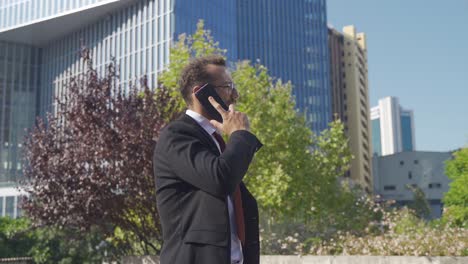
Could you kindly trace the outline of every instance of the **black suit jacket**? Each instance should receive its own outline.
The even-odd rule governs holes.
[[[154,152],[153,163],[156,186],[157,205],[160,216],[163,234],[163,243],[160,258],[162,264],[230,264],[230,228],[227,204],[227,196],[232,194],[239,183],[243,202],[246,232],[246,242],[243,246],[244,264],[259,264],[259,238],[258,209],[256,201],[241,181],[245,175],[255,153],[262,145],[254,135],[247,131],[237,131],[232,134],[222,155],[210,135],[194,120],[189,116],[185,114],[178,119],[172,122],[162,130]]]

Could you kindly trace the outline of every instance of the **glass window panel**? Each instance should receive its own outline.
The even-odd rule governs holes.
[[[22,210],[19,205],[18,207],[17,205],[17,209],[16,216],[18,218],[22,216]],[[18,205],[19,203],[19,202],[21,198],[19,196],[18,198]]]
[[[14,205],[15,207],[14,200],[15,196],[8,196],[10,197],[6,197],[5,214],[5,216],[10,216],[12,219],[14,216]]]
[[[3,212],[4,206],[4,197],[0,197],[0,216],[4,216]]]
[[[163,33],[162,27],[161,21],[162,23],[162,17],[158,17],[157,21],[157,25],[156,25],[158,33],[158,36],[157,43],[159,43],[163,40],[162,31]]]

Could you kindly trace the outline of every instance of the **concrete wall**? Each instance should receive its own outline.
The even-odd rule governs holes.
[[[402,256],[302,256],[304,257],[296,256],[265,256],[261,256],[261,264],[409,264],[464,264],[468,263],[468,257],[424,257]],[[147,256],[145,257],[125,257],[122,261],[123,264],[159,264],[159,258]]]
[[[449,188],[450,179],[445,175],[445,161],[451,159],[453,153],[449,152],[410,151],[412,152],[401,152],[390,155],[377,157],[373,156],[374,182],[374,188],[375,194],[379,194],[384,200],[395,200],[400,205],[409,204],[413,199],[413,194],[411,190],[406,187],[406,185],[411,185],[419,187],[424,193],[431,207],[431,214],[430,218],[440,218],[442,213],[442,198]]]

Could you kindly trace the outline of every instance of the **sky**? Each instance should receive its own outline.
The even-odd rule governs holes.
[[[364,32],[367,36],[370,101],[372,106],[376,106],[379,99],[389,96],[398,97],[402,108],[414,110],[416,150],[427,151],[449,151],[468,145],[468,0],[327,0],[328,23],[341,32],[344,25],[354,25],[358,32]]]

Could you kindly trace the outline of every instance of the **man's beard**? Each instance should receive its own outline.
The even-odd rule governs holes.
[[[225,102],[225,103],[229,108],[229,105],[234,104],[232,105],[236,105],[237,101],[238,100],[233,100],[231,99]]]

